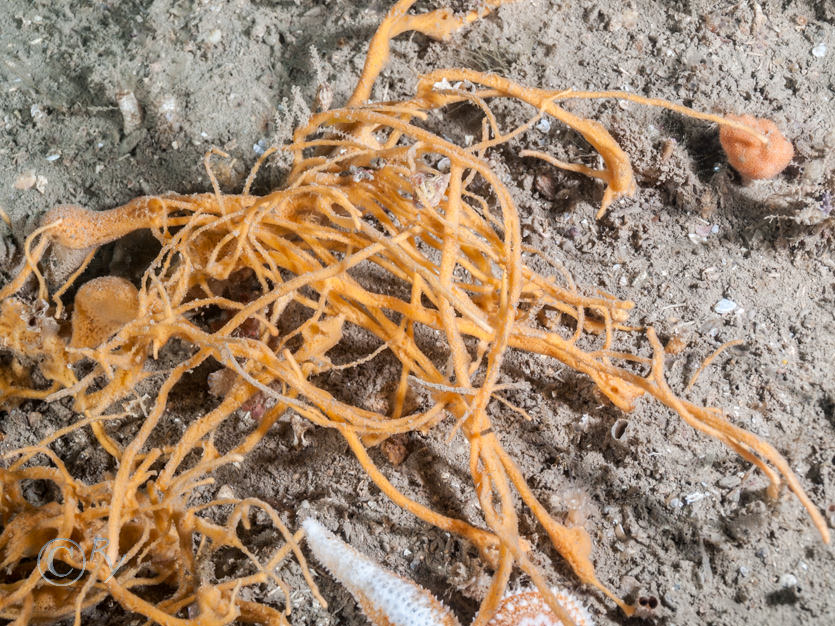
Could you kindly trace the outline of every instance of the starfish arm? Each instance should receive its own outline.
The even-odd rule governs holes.
[[[319,522],[309,518],[303,522],[308,545],[317,559],[333,577],[350,591],[373,626],[461,626],[451,611],[426,590],[414,583],[387,570],[339,539]]]
[[[530,624],[538,626],[568,626],[565,620],[557,617],[539,592],[534,589],[529,589],[509,594],[502,600],[497,613],[486,626],[520,626],[526,624]],[[551,591],[566,614],[566,619],[570,618],[572,626],[594,626],[594,622],[588,612],[575,596],[564,590],[552,587]]]

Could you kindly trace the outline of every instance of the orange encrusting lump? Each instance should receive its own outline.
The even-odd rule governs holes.
[[[729,114],[728,119],[746,125],[760,135],[759,137],[750,131],[727,126],[720,127],[720,142],[731,166],[744,177],[750,179],[769,179],[775,177],[787,167],[794,155],[794,147],[782,134],[774,122],[768,119],[746,115],[738,116]]]
[[[75,298],[72,319],[72,334],[69,346],[73,348],[93,348],[102,343],[126,324],[136,318],[139,307],[138,292],[135,286],[125,279],[111,276],[105,276],[86,282],[78,291]]]
[[[584,295],[564,269],[553,276],[537,272],[525,263],[519,215],[508,188],[485,156],[490,148],[511,142],[547,114],[579,132],[602,155],[604,166],[597,170],[563,163],[538,152],[530,155],[600,178],[606,185],[600,210],[636,188],[628,157],[600,123],[570,114],[555,103],[575,98],[618,97],[674,110],[767,139],[742,123],[691,111],[670,103],[617,92],[551,91],[527,87],[494,75],[459,69],[440,70],[420,79],[415,97],[397,102],[363,104],[388,54],[388,39],[409,28],[436,37],[447,32],[442,12],[425,19],[405,13],[413,2],[401,0],[382,23],[351,105],[313,115],[284,147],[294,159],[286,185],[262,197],[249,193],[251,182],[268,151],[255,166],[241,194],[222,194],[216,180],[206,159],[214,193],[142,197],[104,212],[66,206],[49,213],[25,244],[22,272],[0,290],[0,328],[8,371],[0,372],[0,402],[71,397],[80,419],[19,456],[1,480],[0,519],[9,521],[0,534],[0,561],[18,576],[0,587],[0,617],[23,623],[72,615],[110,595],[124,608],[166,626],[227,624],[236,619],[286,625],[285,612],[241,597],[240,588],[269,582],[285,589],[274,568],[291,551],[305,564],[296,542],[274,510],[253,499],[224,499],[192,505],[193,490],[211,483],[214,469],[244,459],[287,411],[340,433],[363,469],[384,494],[425,522],[471,541],[495,574],[473,625],[485,626],[497,612],[514,566],[524,571],[554,614],[564,614],[522,532],[517,506],[520,499],[582,582],[595,586],[629,614],[635,611],[595,576],[589,532],[559,523],[541,502],[492,424],[504,356],[512,349],[548,356],[589,377],[613,404],[628,412],[644,394],[668,406],[692,427],[723,442],[766,475],[774,498],[784,482],[802,503],[826,542],[830,531],[784,458],[768,443],[729,422],[721,410],[684,401],[667,385],[663,349],[653,329],[628,326],[631,303],[603,293]],[[444,422],[469,444],[469,470],[483,518],[463,521],[438,512],[400,492],[376,465],[367,448],[396,434],[440,428]],[[99,247],[137,229],[150,229],[162,247],[135,291],[117,279],[96,279],[95,288],[80,288],[69,325],[62,316],[60,298],[83,274],[79,268],[52,294],[38,266],[48,249],[87,251],[82,269]],[[71,536],[104,537],[107,561],[118,562],[124,545],[133,545],[125,569],[113,576],[98,562],[87,567],[82,587],[54,588],[37,576],[28,554],[45,532],[57,529]],[[169,398],[189,372],[221,367],[229,388],[171,442]],[[115,465],[115,473],[90,486],[74,479],[49,444],[87,426]],[[395,393],[390,412],[327,384],[327,373],[359,366],[383,358]],[[426,128],[429,114],[462,102],[483,112],[482,136],[472,145],[461,146]],[[256,573],[223,584],[199,577],[197,543],[212,555],[222,546],[234,547],[254,565]],[[235,532],[255,507],[264,511],[285,542],[267,563],[254,558]],[[223,450],[215,448],[215,433],[258,398],[270,406]],[[501,97],[534,107],[529,122],[504,132],[489,105]],[[61,489],[62,499],[36,508],[18,494],[22,480],[49,479]],[[138,424],[127,407],[153,376],[159,386]],[[215,505],[232,509],[224,526],[211,523],[200,513]],[[357,352],[357,333],[374,339],[376,348],[347,362],[337,362]],[[162,600],[149,601],[146,587],[164,583],[173,591]],[[624,351],[642,336],[650,358]],[[560,320],[546,327],[536,312],[555,311]],[[422,401],[407,411],[409,389],[421,389]],[[188,605],[199,612],[190,623],[179,615]],[[237,288],[243,275],[251,278],[245,296]],[[31,534],[24,544],[14,543],[22,527]],[[115,310],[99,309],[112,298]]]

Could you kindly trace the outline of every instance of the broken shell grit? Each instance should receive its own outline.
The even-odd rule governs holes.
[[[738,307],[737,303],[729,299],[723,298],[718,301],[714,307],[714,311],[718,314],[727,314],[735,311]]]
[[[128,135],[141,126],[142,120],[142,113],[137,99],[135,95],[132,91],[121,91],[116,95],[116,99],[118,107],[122,116],[123,124],[123,131],[125,135]]]
[[[35,186],[37,181],[37,177],[33,171],[28,171],[18,176],[13,185],[14,190],[28,190]]]

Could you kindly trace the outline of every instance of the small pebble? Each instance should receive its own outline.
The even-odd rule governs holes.
[[[37,178],[34,172],[29,171],[18,176],[12,187],[17,190],[26,190],[30,189],[36,185]]]
[[[232,488],[228,485],[222,485],[218,491],[216,497],[218,499],[233,499],[236,497],[234,492]]]
[[[827,46],[823,43],[819,43],[812,48],[812,55],[818,58],[823,58],[826,54],[827,50]]]
[[[162,96],[157,107],[157,113],[171,126],[176,130],[179,130],[179,124],[177,118],[178,107],[176,97],[170,94]]]
[[[678,607],[674,596],[669,593],[665,593],[667,594],[662,595],[661,600],[662,604],[671,610],[676,611]]]
[[[705,238],[713,232],[711,224],[699,224],[694,229],[695,234]]]
[[[549,119],[543,117],[535,126],[536,129],[541,132],[546,133],[550,130],[551,126]]]
[[[438,161],[437,165],[437,169],[442,172],[448,172],[452,163],[448,157],[443,157]]]
[[[32,119],[36,126],[38,126],[46,119],[46,114],[43,110],[39,104],[32,104],[30,108],[30,114]]]
[[[781,576],[779,580],[779,585],[784,588],[794,587],[798,584],[798,580],[794,575],[790,573],[786,573]]]
[[[50,154],[45,157],[47,161],[52,162],[56,161],[57,160],[61,157],[60,153],[53,153],[51,154]]]
[[[685,496],[685,502],[689,505],[699,501],[707,497],[709,494],[698,492],[694,492]]]
[[[213,29],[206,35],[205,40],[207,44],[211,45],[215,45],[221,42],[222,36],[222,31],[219,29]]]
[[[732,475],[721,478],[717,483],[719,487],[727,489],[731,489],[741,484],[741,480],[738,476]]]
[[[550,175],[544,174],[538,174],[534,180],[534,187],[545,199],[552,200],[555,198],[557,193],[556,184],[554,180]]]
[[[640,20],[639,14],[636,10],[632,9],[627,9],[621,13],[620,17],[620,21],[622,26],[627,29],[631,29],[635,27]]]
[[[261,156],[265,153],[268,146],[268,141],[264,138],[263,138],[253,145],[253,151],[257,156]]]
[[[625,532],[621,523],[618,522],[614,524],[614,533],[616,537],[619,541],[626,541],[628,537]]]
[[[738,305],[734,301],[724,298],[723,298],[719,301],[718,301],[714,307],[714,311],[719,314],[725,314],[730,313],[737,309]]]

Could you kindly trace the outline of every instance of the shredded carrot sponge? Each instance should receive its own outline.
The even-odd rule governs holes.
[[[221,194],[206,158],[214,193],[141,197],[105,212],[65,206],[49,212],[25,244],[25,269],[0,291],[0,330],[12,365],[0,375],[0,400],[72,398],[80,419],[35,448],[21,450],[0,483],[0,561],[18,576],[0,581],[0,616],[23,623],[75,613],[109,595],[127,609],[166,625],[187,623],[180,610],[188,606],[196,624],[225,624],[239,619],[287,624],[286,613],[241,598],[241,586],[273,581],[275,567],[291,551],[305,564],[296,542],[272,508],[253,500],[226,500],[194,507],[191,494],[218,466],[239,460],[255,447],[281,415],[291,410],[317,425],[338,430],[367,474],[390,499],[426,522],[468,539],[496,572],[475,624],[485,625],[497,609],[514,566],[521,567],[557,615],[559,606],[520,533],[515,497],[531,511],[580,580],[596,587],[630,614],[634,611],[595,576],[587,530],[561,525],[537,499],[500,440],[512,434],[494,431],[489,410],[505,354],[512,349],[545,355],[589,376],[613,403],[626,412],[645,394],[668,406],[693,427],[721,441],[767,474],[774,497],[783,482],[797,495],[826,541],[828,529],[783,457],[769,444],[730,423],[719,409],[698,406],[676,396],[664,379],[664,350],[652,328],[638,329],[626,324],[633,304],[606,294],[584,295],[562,268],[544,276],[525,264],[518,213],[508,190],[485,160],[486,151],[524,133],[546,114],[579,131],[604,158],[601,171],[560,162],[543,153],[527,153],[599,178],[607,185],[601,209],[636,188],[627,157],[601,124],[566,113],[557,103],[571,98],[615,96],[669,108],[757,135],[750,127],[662,102],[614,92],[551,91],[526,87],[497,76],[461,69],[439,70],[421,78],[414,98],[401,102],[365,103],[387,56],[389,38],[411,28],[439,38],[482,14],[455,18],[443,10],[416,17],[406,13],[412,1],[397,2],[373,39],[365,69],[348,107],[316,114],[296,132],[289,147],[294,163],[285,187],[261,197],[249,193],[259,160],[240,195]],[[465,521],[442,515],[394,488],[366,449],[395,434],[439,428],[462,433],[470,444],[469,467],[484,519]],[[150,229],[163,246],[136,289],[121,279],[100,278],[79,288],[72,307],[71,334],[64,326],[62,297],[101,245],[142,227]],[[172,390],[188,371],[211,361],[224,369],[229,385],[216,407],[189,424],[180,440],[155,447]],[[41,543],[57,536],[89,540],[97,533],[107,540],[107,562],[116,563],[129,549],[124,567],[114,574],[100,559],[87,564],[77,586],[53,587],[41,579],[30,558]],[[391,410],[382,412],[354,403],[324,385],[322,374],[377,358],[395,359],[399,370]],[[87,426],[118,465],[115,475],[92,487],[74,479],[48,445],[57,438]],[[422,127],[429,113],[466,102],[484,112],[482,137],[472,146],[460,146]],[[197,576],[196,540],[209,555],[222,545],[235,547],[255,564],[256,574],[218,583]],[[253,506],[266,511],[285,542],[266,563],[252,557],[234,531]],[[113,435],[138,384],[152,378],[163,381],[139,431],[126,446]],[[227,453],[215,449],[213,433],[234,413],[258,397],[273,404]],[[63,253],[79,250],[84,261],[59,289],[50,292],[38,266],[49,246]],[[503,130],[488,104],[495,98],[511,98],[533,106],[532,118],[517,129]],[[34,476],[57,484],[64,500],[34,508],[19,495],[19,482]],[[349,363],[333,363],[331,349],[353,350],[346,331],[354,327],[375,336],[378,348]],[[653,355],[646,359],[619,350],[622,336],[643,334]],[[182,361],[160,368],[159,352],[174,340],[189,349]],[[225,526],[211,525],[200,513],[220,503],[234,507]],[[431,401],[407,413],[406,393],[415,385],[431,392]],[[229,288],[244,271],[253,277],[254,293],[242,298]],[[155,605],[143,595],[150,584],[170,587],[169,598]],[[447,353],[440,361],[421,338],[428,332]],[[538,311],[556,311],[561,321],[545,328]],[[300,324],[286,313],[290,305],[308,313]],[[203,313],[222,320],[210,328]]]

